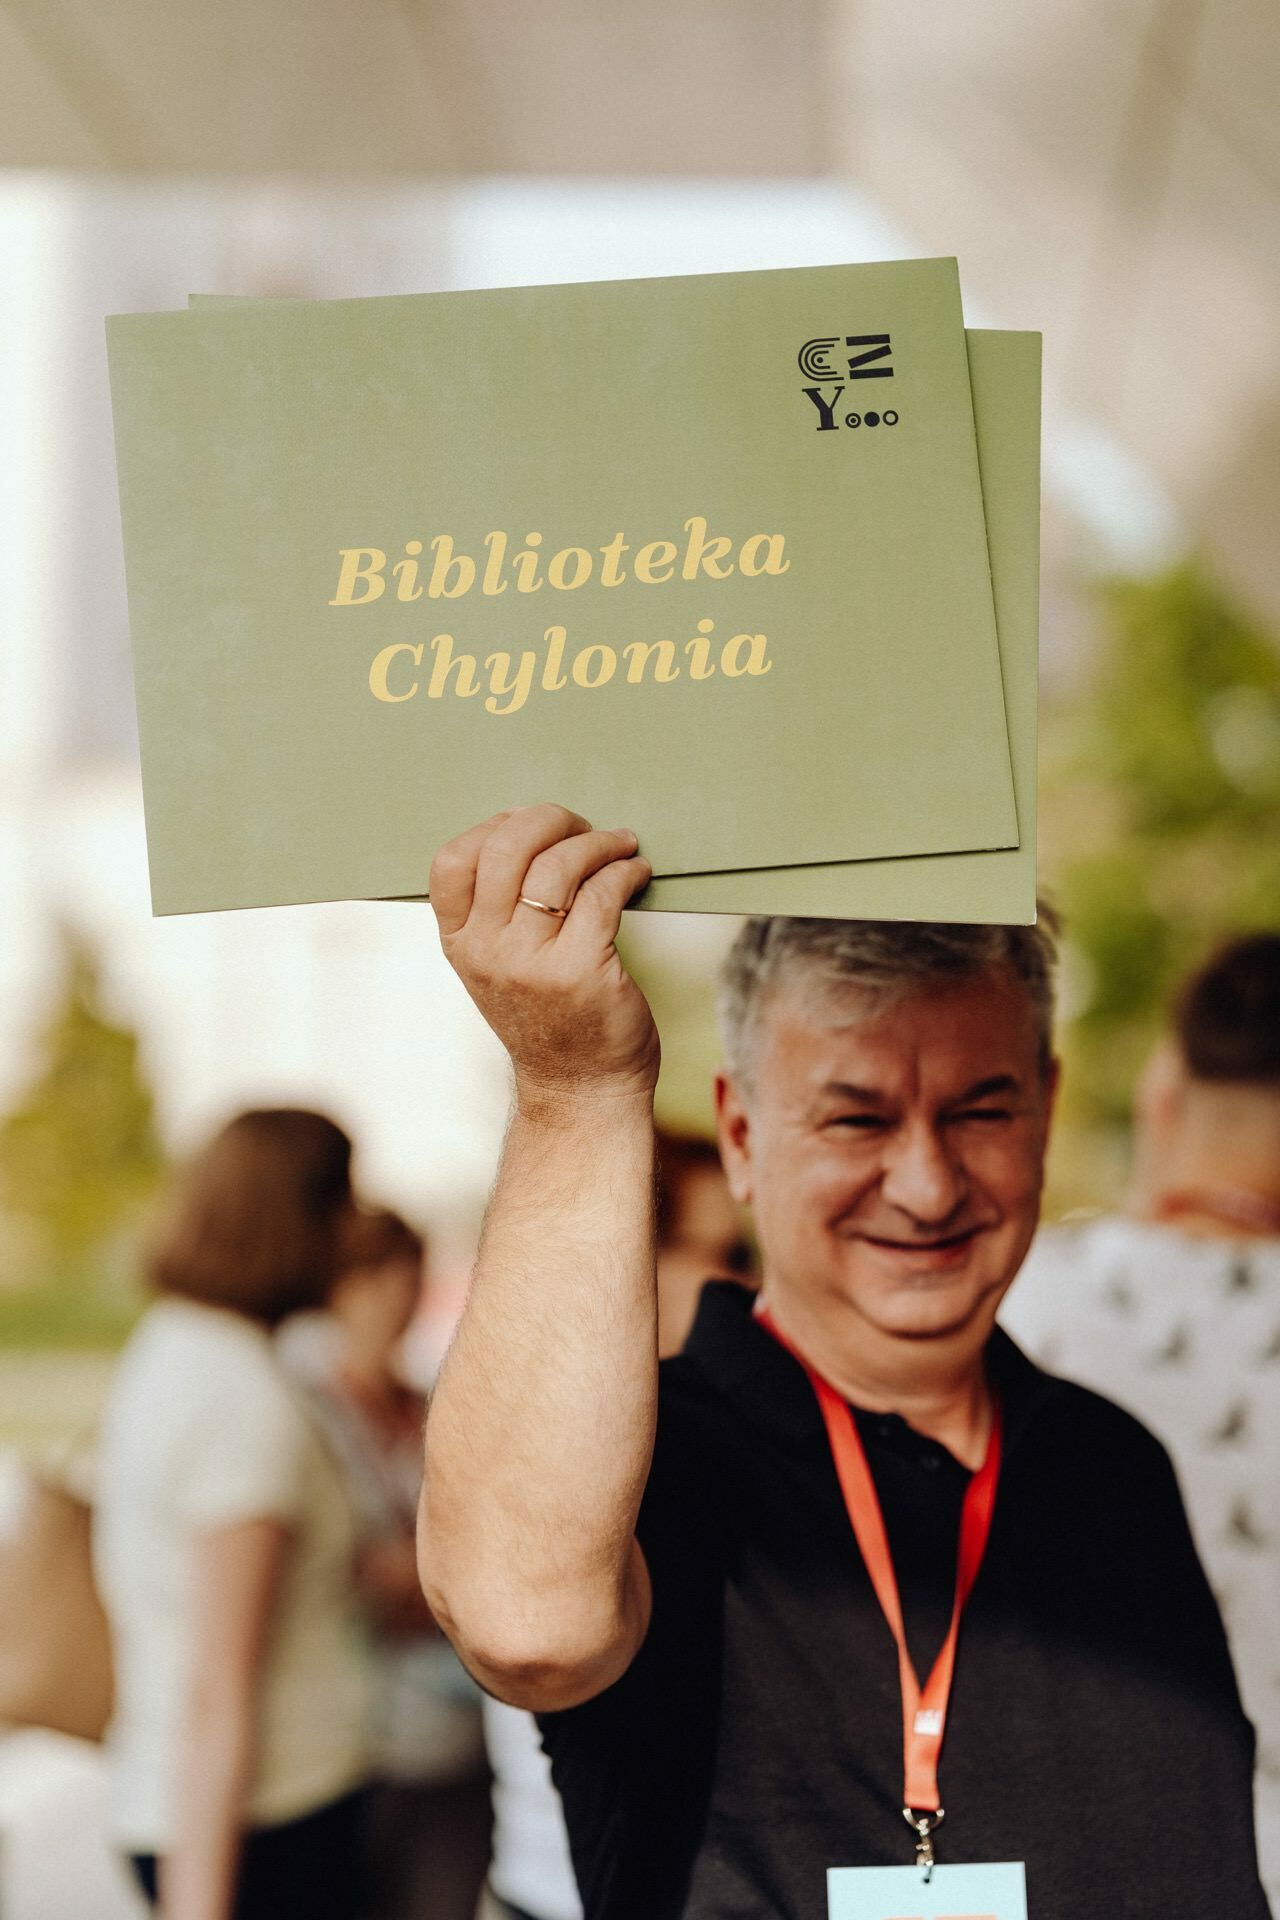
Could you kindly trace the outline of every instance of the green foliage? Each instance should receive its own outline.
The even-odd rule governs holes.
[[[1177,842],[1204,830],[1246,832],[1275,825],[1280,799],[1280,663],[1273,643],[1246,623],[1192,568],[1183,568],[1152,582],[1116,584],[1105,596],[1113,637],[1096,684],[1098,774],[1115,781],[1126,796],[1133,832]]]
[[[138,1318],[143,1304],[132,1272],[106,1271],[98,1260],[89,1256],[81,1265],[54,1269],[43,1267],[23,1284],[0,1288],[0,1353],[60,1349],[102,1350],[120,1347]]]
[[[1047,880],[1068,921],[1065,1133],[1066,1199],[1101,1201],[1115,1196],[1095,1189],[1102,1154],[1114,1185],[1117,1137],[1127,1118],[1132,1085],[1176,979],[1225,933],[1280,922],[1280,648],[1228,603],[1194,566],[1185,566],[1153,580],[1115,583],[1102,591],[1103,641],[1084,689],[1046,716],[1042,849]]]
[[[41,1038],[39,1062],[32,1082],[0,1126],[0,1233],[3,1237],[5,1286],[0,1292],[0,1337],[22,1345],[40,1340],[74,1343],[112,1338],[125,1327],[132,1309],[129,1248],[143,1208],[154,1190],[162,1168],[151,1094],[141,1069],[136,1034],[109,1018],[101,1006],[98,966],[86,943],[68,935],[64,942],[66,979],[62,996]]]

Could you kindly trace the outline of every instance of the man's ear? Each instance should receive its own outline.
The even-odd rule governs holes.
[[[741,1205],[750,1205],[752,1200],[749,1111],[734,1076],[722,1069],[716,1077],[714,1090],[719,1150],[732,1197]]]

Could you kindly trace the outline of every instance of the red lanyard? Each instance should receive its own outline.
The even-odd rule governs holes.
[[[904,1721],[904,1811],[941,1817],[938,1774],[962,1613],[982,1562],[991,1527],[1002,1452],[1002,1424],[997,1400],[984,1463],[970,1481],[962,1507],[955,1596],[948,1633],[922,1690],[908,1649],[897,1582],[878,1496],[853,1415],[843,1397],[794,1350],[773,1323],[767,1311],[757,1313],[762,1326],[804,1367],[819,1403],[850,1522],[882,1610],[897,1645]],[[930,1823],[911,1822],[922,1835]]]

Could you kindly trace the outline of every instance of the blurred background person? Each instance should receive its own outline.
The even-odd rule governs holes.
[[[358,1522],[357,1579],[375,1643],[375,1689],[371,1741],[373,1777],[368,1796],[368,1920],[472,1920],[489,1856],[489,1779],[481,1725],[480,1694],[430,1617],[417,1574],[413,1532],[422,1471],[423,1394],[407,1382],[400,1369],[402,1343],[423,1299],[425,1246],[422,1238],[399,1214],[384,1210],[358,1214],[346,1239],[344,1264],[327,1299],[327,1329],[309,1328],[305,1345],[284,1331],[283,1348],[308,1385],[318,1417],[344,1473]]]
[[[479,1920],[580,1920],[581,1910],[561,1805],[535,1721],[529,1713],[485,1697],[484,1728],[493,1774],[493,1856]],[[691,1327],[701,1288],[712,1278],[733,1278],[752,1285],[752,1249],[742,1214],[731,1195],[715,1142],[704,1136],[658,1128],[656,1143],[657,1270],[660,1356],[678,1353]]]
[[[350,1139],[319,1113],[284,1109],[246,1112],[230,1122],[181,1176],[149,1270],[157,1294],[123,1353],[104,1418],[95,1562],[114,1641],[117,1695],[109,1742],[112,1829],[146,1894],[169,1920],[357,1920],[369,1678],[353,1607],[354,1519],[341,1474],[279,1360],[272,1332],[287,1314],[324,1301],[352,1209]]]
[[[690,1330],[703,1284],[712,1277],[736,1277],[746,1280],[751,1271],[753,1254],[742,1214],[731,1196],[715,1142],[704,1136],[658,1128],[656,1162],[659,1329],[659,1348],[663,1357],[679,1352]]]
[[[1261,1866],[1273,1906],[1280,1898],[1280,1354],[1280,933],[1259,933],[1230,941],[1185,982],[1175,1001],[1170,1029],[1149,1060],[1136,1091],[1134,1177],[1124,1210],[1040,1232],[1001,1319],[1041,1362],[1125,1404],[1155,1430],[1174,1456],[1203,1559],[1225,1614],[1247,1710],[1258,1729],[1257,1812]]]

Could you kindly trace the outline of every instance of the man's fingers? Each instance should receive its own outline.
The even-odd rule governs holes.
[[[479,849],[470,918],[494,930],[510,922],[532,862],[545,850],[589,831],[589,823],[581,816],[562,807],[549,804],[519,809],[502,822],[484,841]],[[549,899],[545,904],[558,907],[563,902]]]
[[[447,844],[437,855],[431,869],[430,892],[442,935],[454,934],[470,921],[497,930],[518,916],[530,932],[538,923],[544,939],[572,937],[585,953],[608,945],[616,934],[624,905],[651,877],[650,865],[635,853],[636,835],[630,830],[592,829],[583,817],[562,807],[547,805],[501,812]],[[550,908],[569,908],[565,918],[518,906],[522,894]]]
[[[628,903],[652,878],[652,868],[646,859],[639,855],[624,859],[616,859],[583,881],[567,919],[563,922],[557,945],[586,958],[611,945],[619,932],[622,911]]]
[[[506,809],[456,837],[439,850],[431,866],[428,887],[429,895],[442,935],[456,932],[465,922],[471,909],[478,861],[481,849],[491,834],[511,816],[512,810]]]
[[[593,829],[564,841],[538,855],[526,873],[520,892],[550,907],[569,908],[586,879],[610,863],[634,855],[637,837],[629,830],[607,830]]]

